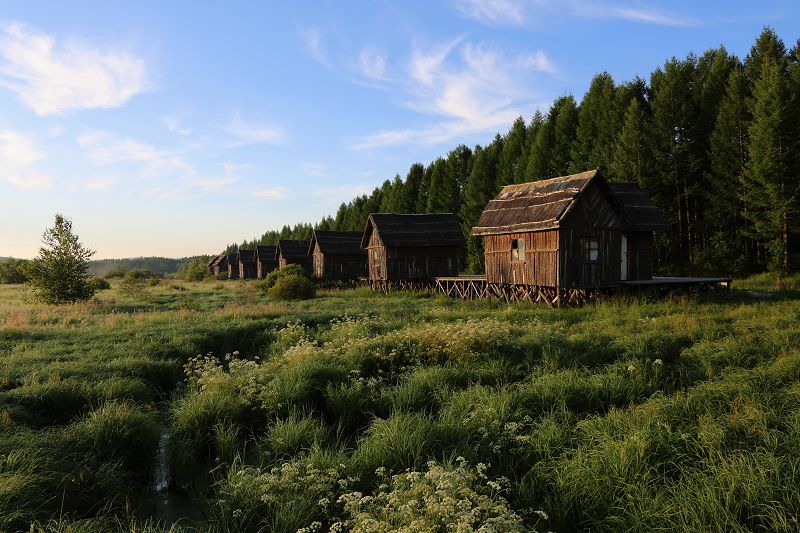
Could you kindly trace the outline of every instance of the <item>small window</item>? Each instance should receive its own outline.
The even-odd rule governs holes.
[[[522,261],[526,260],[526,245],[524,239],[512,239],[512,260],[517,261]]]
[[[379,263],[381,260],[381,253],[379,249],[374,249],[373,252],[373,262],[375,263]]]
[[[599,240],[596,238],[581,238],[582,252],[582,258],[584,262],[595,262],[599,260]]]

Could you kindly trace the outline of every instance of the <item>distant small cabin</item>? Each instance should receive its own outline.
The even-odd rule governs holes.
[[[228,254],[220,254],[213,259],[209,264],[209,271],[215,276],[219,276],[220,273],[227,273],[228,267]]]
[[[257,279],[264,279],[268,273],[276,269],[277,267],[277,247],[269,245],[258,245],[256,248],[255,260],[256,264],[256,275]]]
[[[213,268],[215,262],[219,257],[220,256],[215,256],[211,258],[210,258],[208,262],[207,263],[207,273],[212,274],[214,273]]]
[[[239,253],[232,253],[227,255],[227,270],[229,279],[238,279],[240,274],[239,261]]]
[[[255,259],[256,250],[240,250],[238,256],[239,261],[238,265],[239,269],[239,278],[244,279],[255,279],[256,277],[257,271]]]
[[[486,279],[488,283],[510,284],[562,288],[613,288],[628,280],[647,280],[652,278],[654,232],[666,230],[667,225],[662,215],[646,193],[634,183],[608,183],[596,169],[588,172],[529,183],[508,185],[486,206],[471,234],[484,237]]]
[[[300,264],[307,272],[310,271],[310,259],[308,254],[309,244],[309,240],[279,240],[276,253],[277,255],[278,267],[281,268],[289,264]]]
[[[360,246],[368,251],[368,273],[371,281],[428,281],[438,276],[454,276],[458,274],[458,260],[460,249],[464,242],[464,236],[456,216],[450,213],[432,214],[375,214],[369,216]]]
[[[311,258],[312,272],[313,276],[319,279],[336,280],[353,280],[367,275],[367,251],[361,248],[362,232],[328,231],[314,230],[311,237],[308,252]]]

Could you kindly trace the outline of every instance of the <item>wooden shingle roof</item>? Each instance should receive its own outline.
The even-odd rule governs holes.
[[[277,252],[277,246],[269,245],[258,245],[256,248],[256,261],[268,261],[272,260],[273,262],[276,258]]]
[[[244,250],[239,250],[238,257],[239,261],[243,263],[255,263],[255,250],[246,250],[242,249]]]
[[[659,210],[649,199],[648,195],[634,183],[608,184],[596,170],[529,183],[506,185],[494,199],[490,200],[472,231],[473,236],[545,230],[557,228],[579,198],[582,192],[593,182],[597,183],[609,201],[621,214],[627,230],[661,230],[666,228],[666,224]]]
[[[464,237],[457,217],[451,213],[423,214],[393,214],[375,213],[370,215],[361,242],[362,248],[367,248],[372,231],[376,231],[384,245],[391,246],[423,247],[428,246],[450,246],[463,244]]]
[[[301,260],[308,257],[309,240],[278,240],[277,254],[289,260]]]
[[[312,255],[316,243],[318,244],[322,253],[332,255],[366,255],[366,250],[361,249],[361,244],[362,232],[331,231],[314,230],[309,243],[308,255]]]

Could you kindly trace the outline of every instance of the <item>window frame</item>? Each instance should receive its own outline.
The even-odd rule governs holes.
[[[585,263],[599,263],[601,254],[600,237],[582,237],[580,241],[581,249],[581,260]]]
[[[526,242],[525,238],[520,238],[516,239],[511,239],[511,257],[512,261],[517,261],[522,262],[526,261],[527,256],[526,249]]]

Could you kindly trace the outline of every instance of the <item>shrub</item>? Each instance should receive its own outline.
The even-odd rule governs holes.
[[[263,287],[264,285],[264,290],[268,290],[274,286],[280,278],[287,276],[294,275],[306,277],[306,274],[302,266],[295,264],[290,264],[268,273],[264,280]]]
[[[87,281],[87,286],[93,291],[97,291],[110,289],[110,283],[106,279],[92,276]]]
[[[147,275],[141,270],[132,270],[127,273],[119,287],[119,289],[122,294],[131,298],[143,298],[147,297],[149,293],[148,288],[149,283]]]
[[[307,277],[298,275],[292,274],[286,276],[280,277],[272,288],[270,288],[268,294],[270,298],[278,300],[301,300],[313,298],[316,292],[313,284]]]

